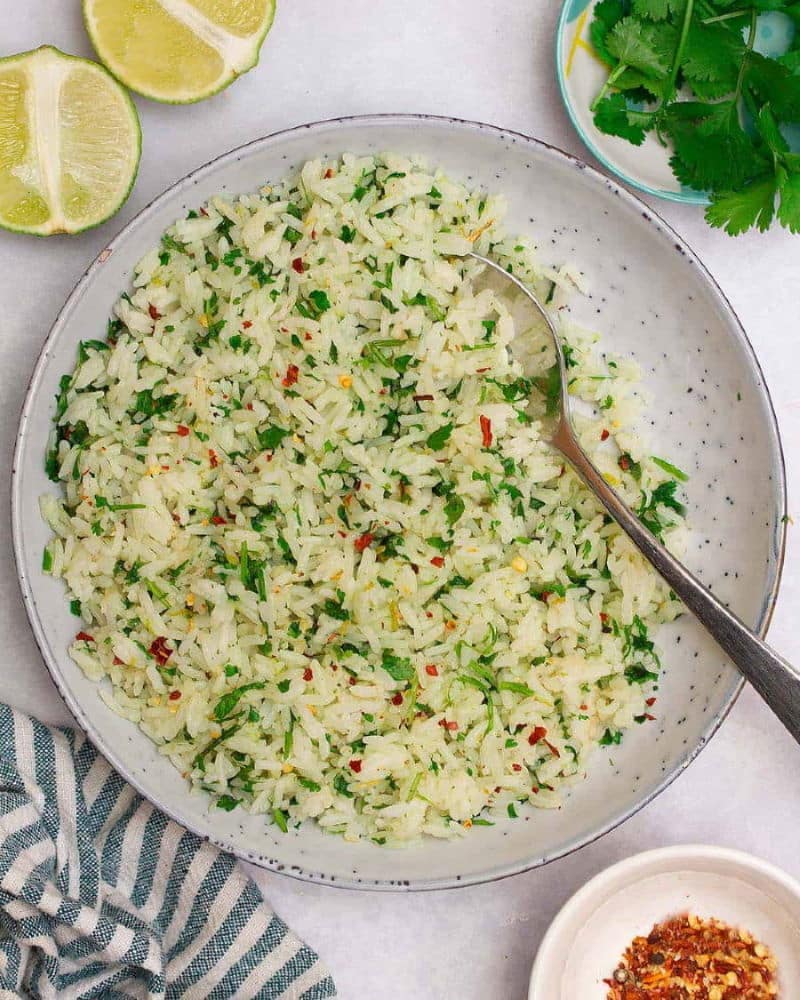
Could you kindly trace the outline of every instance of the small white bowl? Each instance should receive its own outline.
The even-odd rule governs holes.
[[[702,918],[715,917],[735,927],[745,928],[772,950],[778,962],[785,1000],[797,1000],[800,981],[800,884],[779,869],[759,859],[740,852],[708,846],[682,846],[651,851],[630,858],[602,872],[569,900],[551,925],[541,945],[532,972],[528,1000],[606,1000],[608,987],[602,981],[612,975],[628,945],[636,935],[647,935],[654,925],[673,915],[690,912]]]

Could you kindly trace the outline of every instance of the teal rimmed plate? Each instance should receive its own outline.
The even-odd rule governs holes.
[[[651,133],[639,148],[620,138],[603,134],[595,127],[590,107],[608,76],[608,68],[594,51],[589,34],[594,8],[600,0],[565,0],[556,33],[556,66],[559,85],[567,111],[580,137],[594,157],[608,170],[616,175],[624,182],[648,194],[683,203],[706,205],[708,201],[706,194],[681,185],[673,174],[669,164],[670,151]],[[777,55],[787,50],[794,33],[792,22],[780,12],[770,12],[759,17],[756,49],[766,55]]]

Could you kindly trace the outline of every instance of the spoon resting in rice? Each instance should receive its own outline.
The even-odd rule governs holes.
[[[796,740],[800,743],[800,672],[772,649],[714,596],[648,529],[612,489],[581,447],[571,421],[567,368],[561,341],[552,318],[533,292],[519,279],[491,260],[472,252],[470,256],[492,271],[488,276],[497,286],[502,283],[505,293],[515,290],[537,313],[551,339],[555,357],[554,377],[548,384],[550,402],[554,417],[551,443],[568,462],[621,528],[728,656],[746,679],[750,682]]]

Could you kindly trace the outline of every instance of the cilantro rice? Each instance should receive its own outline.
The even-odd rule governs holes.
[[[45,570],[64,580],[83,623],[70,652],[110,706],[142,729],[215,807],[263,813],[282,830],[312,817],[329,832],[389,845],[462,835],[473,823],[518,816],[525,805],[556,807],[566,784],[584,775],[591,756],[650,718],[659,665],[649,630],[681,610],[667,589],[546,441],[548,358],[496,293],[474,281],[481,265],[457,256],[472,248],[501,262],[540,293],[559,316],[580,413],[575,419],[585,448],[653,531],[675,544],[683,530],[676,468],[650,456],[634,431],[641,400],[634,363],[599,352],[596,336],[570,322],[568,300],[582,291],[579,273],[542,265],[531,242],[503,236],[503,198],[469,190],[417,160],[388,155],[308,162],[294,179],[234,200],[218,198],[175,225],[136,270],[134,288],[116,303],[106,340],[84,341],[74,373],[63,378],[47,467],[63,491],[40,502],[54,535],[45,552]],[[515,337],[533,347],[538,372],[511,359],[507,348]]]

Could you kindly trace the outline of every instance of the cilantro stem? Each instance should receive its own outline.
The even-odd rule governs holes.
[[[749,15],[753,9],[750,8],[740,10],[702,19],[700,22],[703,25],[709,25]]]
[[[630,67],[624,63],[619,63],[609,75],[602,88],[593,102],[590,108],[592,112],[596,111],[597,107],[622,74]]]
[[[733,104],[737,103],[742,94],[745,75],[747,69],[749,58],[755,44],[757,29],[758,11],[754,6],[750,12],[750,25],[746,47],[739,71]]]
[[[687,0],[681,32],[675,53],[665,93],[661,103],[662,107],[667,104],[674,98],[677,80],[686,47],[694,9],[694,0]]]

